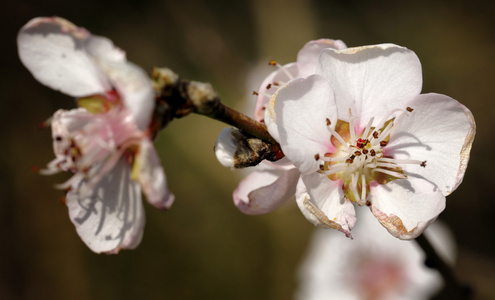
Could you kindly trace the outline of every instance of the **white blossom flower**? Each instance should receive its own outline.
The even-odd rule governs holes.
[[[330,227],[340,230],[350,237],[350,232],[356,220],[353,202],[360,206],[367,205],[382,224],[395,236],[402,239],[416,238],[445,209],[445,196],[454,191],[461,182],[469,159],[469,155],[475,132],[474,118],[468,109],[452,98],[437,94],[420,94],[422,83],[421,65],[415,53],[405,48],[390,44],[343,49],[325,49],[321,51],[316,74],[303,79],[294,79],[276,92],[267,107],[265,117],[269,133],[278,138],[285,156],[303,173],[296,192],[296,200],[305,217],[317,226]]]
[[[68,170],[75,174],[60,187],[68,189],[66,201],[71,219],[79,235],[93,252],[117,253],[121,249],[134,249],[141,241],[145,218],[141,198],[141,188],[151,204],[161,209],[169,209],[175,197],[168,191],[165,174],[147,131],[154,107],[154,92],[150,80],[143,70],[126,60],[125,53],[106,38],[92,35],[86,30],[58,17],[40,17],[29,21],[19,32],[17,41],[20,59],[38,81],[45,85],[78,99],[80,109],[58,110],[51,119],[54,152],[56,156],[41,173],[50,174]]]
[[[233,193],[234,204],[245,214],[263,214],[273,211],[295,194],[297,182],[301,174],[287,158],[274,162],[264,161],[242,180]],[[326,48],[345,49],[346,45],[341,40],[320,39],[306,43],[298,53],[297,62],[287,64],[282,66],[272,61],[271,64],[277,67],[276,71],[272,72],[262,83],[258,91],[254,115],[254,119],[260,122],[264,122],[265,107],[274,92],[281,86],[294,79],[308,76],[315,73],[320,51]],[[218,159],[224,166],[232,167],[233,157],[235,150],[232,143],[231,129],[224,129],[217,139],[215,150]]]
[[[356,240],[350,240],[333,230],[317,229],[314,233],[307,253],[300,266],[298,274],[299,283],[295,298],[303,300],[333,299],[346,300],[360,299],[377,300],[414,300],[429,299],[437,293],[443,284],[443,280],[438,271],[424,266],[425,254],[417,244],[411,241],[401,241],[389,235],[370,214],[361,213],[358,217],[360,221],[353,230]],[[455,262],[455,245],[451,234],[446,226],[436,221],[424,233],[442,258],[451,264]]]

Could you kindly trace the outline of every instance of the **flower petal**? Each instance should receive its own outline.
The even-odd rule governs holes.
[[[306,218],[316,226],[320,227],[333,228],[345,233],[347,237],[351,237],[350,231],[353,227],[356,221],[356,217],[354,207],[351,202],[345,198],[341,187],[341,183],[330,180],[327,176],[317,173],[313,173],[308,175],[302,175],[297,187],[296,197],[297,203]]]
[[[422,85],[422,75],[420,61],[414,52],[406,48],[391,44],[378,45],[344,49],[339,51],[331,49],[325,49],[321,51],[319,64],[316,73],[325,76],[329,81],[335,93],[335,99],[339,112],[339,117],[345,117],[348,113],[350,107],[354,116],[358,116],[359,126],[363,129],[371,117],[377,118],[377,122],[389,112],[396,108],[404,109],[408,101],[420,93]]]
[[[217,139],[214,147],[214,151],[217,158],[220,163],[225,167],[234,168],[234,156],[238,148],[238,140],[236,136],[237,131],[233,128],[223,128]]]
[[[105,75],[100,70],[89,53],[85,49],[85,41],[91,34],[84,29],[78,27],[64,19],[56,17],[47,18],[43,17],[33,19],[22,27],[17,37],[18,51],[21,61],[37,80],[53,89],[75,97],[79,97],[103,93],[111,89]]]
[[[317,171],[319,167],[318,161],[315,160],[315,155],[318,154],[322,155],[335,148],[330,141],[330,133],[327,128],[327,117],[333,124],[337,119],[337,114],[332,89],[326,79],[319,75],[313,75],[305,79],[296,79],[292,81],[287,85],[278,90],[272,99],[266,111],[274,112],[274,118],[271,120],[275,122],[280,139],[280,143],[283,151],[286,155],[302,173],[309,173]],[[268,127],[269,132],[273,135],[273,125]]]
[[[274,210],[284,203],[296,193],[296,186],[300,173],[295,167],[287,170],[282,168],[278,169],[273,168],[253,172],[241,181],[239,185],[233,193],[234,204],[244,213],[253,215],[264,214]]]
[[[390,141],[385,149],[387,153],[398,159],[410,159],[426,161],[426,167],[421,167],[416,164],[409,164],[401,165],[405,172],[419,175],[432,182],[442,191],[443,195],[447,195],[454,191],[462,181],[467,165],[471,148],[475,133],[475,125],[473,116],[467,108],[455,100],[447,96],[438,94],[422,94],[407,105],[414,109],[410,115],[402,118],[396,125],[391,135]]]
[[[110,60],[101,60],[99,63],[100,67],[108,77],[112,85],[117,91],[121,97],[125,105],[132,113],[135,122],[139,129],[143,130],[147,129],[151,119],[155,103],[155,98],[151,80],[147,74],[139,67],[129,62],[125,62]]]
[[[254,119],[260,122],[265,120],[265,109],[267,104],[270,100],[270,98],[276,91],[280,86],[285,84],[294,78],[299,77],[296,63],[291,63],[283,66],[279,69],[273,72],[263,81],[258,90],[258,95],[257,97],[254,115]]]
[[[145,137],[140,144],[138,153],[137,153],[133,167],[133,178],[139,182],[149,203],[160,209],[169,209],[175,200],[175,196],[168,189],[166,176],[155,149],[151,140]]]
[[[445,198],[436,185],[422,178],[410,176],[408,179],[399,179],[391,181],[386,184],[378,184],[372,187],[370,193],[371,209],[373,213],[384,227],[394,236],[401,239],[413,239],[420,235],[437,217],[445,209]]]
[[[88,187],[83,179],[74,185],[68,193],[66,201],[69,211],[70,218],[81,238],[91,250],[97,253],[118,253],[120,249],[134,249],[141,241],[145,219],[139,185],[131,179],[130,164],[122,157],[114,168],[103,177],[95,187]]]
[[[344,42],[340,40],[324,39],[320,39],[311,41],[305,44],[298,54],[297,59],[297,65],[299,73],[297,77],[306,77],[315,74],[316,69],[318,64],[318,60],[321,50],[327,48],[331,48],[339,50],[346,49],[347,47]]]

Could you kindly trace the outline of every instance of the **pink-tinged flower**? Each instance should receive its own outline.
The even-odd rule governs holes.
[[[353,233],[356,239],[351,240],[332,230],[317,229],[313,235],[309,250],[300,267],[298,274],[299,283],[295,299],[313,300],[320,299],[337,299],[346,300],[357,299],[382,300],[409,299],[413,300],[428,299],[436,294],[443,285],[442,277],[437,270],[429,268],[424,265],[425,257],[424,252],[415,243],[398,240],[389,235],[370,214],[363,213],[358,215],[360,222],[355,226]],[[430,226],[424,233],[442,257],[452,265],[455,260],[455,243],[447,227],[437,221]]]
[[[66,200],[70,217],[79,235],[93,252],[117,253],[120,249],[134,249],[141,241],[145,218],[141,197],[141,188],[151,204],[161,209],[169,209],[175,197],[168,191],[165,174],[147,131],[154,107],[154,92],[150,80],[143,70],[127,61],[124,53],[106,38],[92,35],[87,31],[59,17],[33,19],[20,30],[17,41],[20,59],[39,82],[78,99],[80,109],[58,110],[51,119],[54,152],[56,157],[42,172],[47,175],[67,170],[75,174],[60,187],[68,189]]]
[[[295,194],[297,182],[301,174],[288,159],[285,158],[275,163],[264,161],[239,183],[233,194],[234,203],[241,211],[247,214],[263,214],[273,211]],[[272,95],[279,87],[296,78],[306,77],[315,73],[319,55],[322,49],[328,48],[339,49],[345,49],[346,45],[341,40],[319,39],[305,44],[298,54],[296,62],[281,66],[274,62],[270,63],[277,66],[277,70],[271,73],[262,83],[257,93],[257,98],[254,115],[255,120],[264,122],[265,107]],[[232,167],[234,154],[237,148],[237,142],[232,133],[232,129],[224,129],[218,138],[215,147],[215,152],[219,161],[226,167]]]
[[[461,182],[469,159],[469,155],[475,132],[474,118],[469,110],[454,99],[438,94],[420,94],[422,83],[421,65],[415,53],[405,48],[388,44],[339,50],[325,49],[321,51],[316,74],[303,79],[293,80],[276,92],[267,107],[265,118],[269,132],[279,139],[283,152],[302,174],[296,193],[296,200],[305,217],[316,225],[338,229],[348,236],[356,220],[353,202],[360,206],[368,205],[373,213],[392,235],[402,239],[416,238],[445,209],[445,196],[454,191]]]

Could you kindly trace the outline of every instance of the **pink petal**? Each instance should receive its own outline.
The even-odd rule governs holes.
[[[344,197],[340,182],[330,180],[327,176],[317,173],[313,173],[308,175],[302,175],[297,187],[296,199],[299,207],[307,219],[316,226],[336,229],[344,233],[347,237],[351,237],[350,231],[353,227],[356,221],[356,217],[354,207],[351,202]]]
[[[362,129],[368,122],[371,117],[375,117],[377,122],[393,109],[398,108],[404,109],[409,101],[420,93],[422,85],[422,77],[420,61],[414,52],[405,48],[390,44],[385,44],[355,48],[350,48],[338,51],[331,49],[325,49],[321,51],[319,66],[316,73],[322,75],[329,80],[331,86],[335,93],[335,97],[340,117],[349,116],[348,110],[352,108],[352,114],[359,117],[359,125]]]
[[[104,176],[94,188],[86,186],[84,179],[75,184],[68,193],[66,201],[69,211],[69,216],[81,238],[91,250],[97,253],[118,253],[120,249],[132,249],[138,246],[141,240],[145,222],[145,218],[141,198],[141,192],[138,184],[131,179],[130,166],[125,159],[121,158],[114,168]]]
[[[399,179],[391,181],[384,185],[380,184],[372,187],[370,193],[370,200],[372,204],[371,210],[383,226],[394,236],[401,239],[413,239],[420,235],[437,217],[445,209],[445,198],[436,185],[422,178],[410,176],[408,179]]]
[[[306,43],[304,46],[299,52],[297,58],[297,65],[299,73],[297,77],[301,77],[303,78],[315,74],[316,68],[318,64],[318,60],[321,50],[326,48],[330,48],[339,50],[347,48],[347,46],[341,40],[323,39],[315,40]]]
[[[173,203],[175,199],[174,195],[169,191],[165,173],[152,142],[148,138],[144,138],[140,145],[138,154],[136,155],[133,172],[137,178],[149,203],[160,209],[169,209]]]
[[[258,93],[255,109],[254,115],[254,119],[261,122],[265,119],[265,108],[271,97],[280,86],[286,84],[292,79],[298,77],[298,72],[296,63],[291,63],[283,66],[282,65],[282,69],[279,69],[271,73],[262,83],[259,88]]]
[[[274,210],[284,203],[295,194],[297,181],[300,175],[299,171],[295,168],[287,169],[282,168],[278,169],[272,168],[259,171],[254,171],[241,181],[239,185],[233,193],[234,203],[243,213],[253,215],[264,214]]]
[[[280,137],[280,143],[284,153],[294,164],[301,172],[305,174],[317,171],[319,167],[318,161],[315,160],[315,155],[318,154],[322,155],[334,149],[330,141],[330,134],[327,128],[327,117],[334,125],[337,120],[337,113],[333,96],[333,92],[327,80],[319,75],[313,75],[305,79],[296,79],[292,81],[286,86],[281,88],[272,99],[267,109],[268,111],[273,112],[274,117],[272,119],[278,130]],[[272,135],[272,124],[268,129]]]
[[[39,82],[54,89],[75,97],[79,97],[97,94],[101,94],[110,89],[110,85],[105,76],[100,70],[89,53],[85,52],[85,42],[91,34],[84,29],[77,27],[63,18],[53,17],[49,18],[35,18],[21,28],[17,37],[18,50],[19,56],[22,62]]]
[[[151,119],[155,101],[154,91],[149,76],[139,67],[129,62],[125,62],[110,60],[100,60],[99,65],[108,77],[112,85],[117,91],[121,97],[125,105],[132,113],[134,121],[138,127],[140,129],[144,131],[148,126]]]
[[[426,168],[416,164],[405,164],[400,166],[406,171],[421,176],[437,185],[444,195],[448,195],[455,190],[462,181],[467,165],[471,148],[475,133],[475,125],[473,116],[467,108],[455,100],[447,96],[438,94],[425,94],[419,96],[407,105],[414,109],[410,115],[403,117],[401,121],[397,123],[386,148],[386,153],[398,159],[412,159],[426,162]]]

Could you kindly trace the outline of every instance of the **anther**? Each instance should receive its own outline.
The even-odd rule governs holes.
[[[266,87],[266,89],[270,89],[272,85],[269,83]]]
[[[373,148],[370,152],[371,157],[372,156],[375,156],[376,154],[375,150]]]
[[[368,150],[367,149],[363,149],[362,152],[363,154],[367,154],[368,152]],[[372,149],[372,151],[373,151],[373,150]]]
[[[276,66],[277,64],[276,60],[271,60],[271,62],[270,60],[268,64],[272,66]]]
[[[354,155],[359,156],[362,154],[360,151],[356,151],[355,150]],[[364,151],[363,150],[363,152],[364,152]]]
[[[378,137],[378,132],[376,131],[373,132],[373,136],[376,140]]]
[[[330,126],[331,125],[331,121],[327,118],[326,117],[326,122],[327,126]]]
[[[411,107],[407,107],[406,110],[409,112],[413,112],[413,109]]]
[[[366,206],[371,206],[371,201],[367,200],[366,202]]]
[[[278,86],[281,84],[278,82],[273,82],[273,85]]]
[[[319,167],[321,171],[324,171],[324,165],[320,164]]]
[[[383,147],[387,145],[389,143],[386,141],[380,141],[380,146]]]
[[[422,161],[424,162],[421,162],[420,166],[422,167],[426,167],[426,165],[427,161]]]
[[[258,92],[254,91],[253,91],[252,95],[254,95],[258,96],[260,94]]]
[[[314,159],[315,157],[316,162],[317,161],[320,159],[320,155],[319,154],[315,154]]]
[[[58,142],[62,141],[62,137],[61,136],[57,136],[56,135],[55,140]]]

